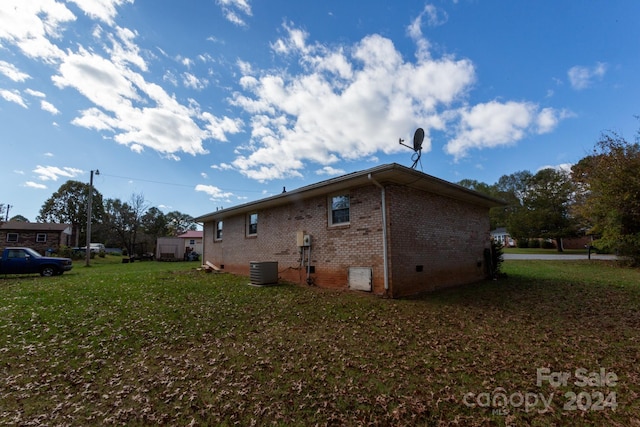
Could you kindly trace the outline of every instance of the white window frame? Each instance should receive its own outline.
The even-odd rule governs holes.
[[[348,192],[346,193],[333,194],[328,197],[328,222],[329,226],[340,226],[349,225],[351,216],[350,201],[350,195]],[[334,222],[334,212],[339,210],[346,210],[348,219],[346,221]],[[348,204],[346,208],[334,209],[334,198],[346,198]]]
[[[9,243],[17,243],[19,240],[19,233],[7,233],[6,240]]]
[[[36,242],[39,243],[46,243],[47,241],[47,234],[45,233],[37,233],[36,236]]]

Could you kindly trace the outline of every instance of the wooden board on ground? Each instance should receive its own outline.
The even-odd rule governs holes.
[[[207,261],[202,265],[201,270],[208,272],[221,272],[221,270],[219,267],[208,261]]]

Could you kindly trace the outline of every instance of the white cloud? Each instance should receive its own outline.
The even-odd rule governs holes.
[[[326,166],[316,171],[317,176],[318,175],[324,175],[335,176],[345,174],[346,172],[345,170],[341,169],[334,168],[330,166]]]
[[[445,13],[428,3],[406,30],[416,45],[416,58],[408,61],[388,38],[375,34],[367,36],[353,45],[325,45],[311,41],[308,32],[289,23],[283,24],[284,36],[271,44],[272,54],[285,62],[282,70],[263,70],[237,59],[240,89],[230,97],[231,106],[240,109],[241,118],[214,115],[191,100],[182,102],[173,94],[148,79],[151,74],[146,59],[168,55],[160,48],[144,52],[137,44],[137,32],[115,25],[118,8],[133,0],[71,0],[64,4],[52,0],[4,0],[0,12],[0,42],[16,45],[25,55],[47,63],[54,71],[52,81],[61,91],[78,91],[86,103],[71,123],[99,131],[103,137],[127,146],[136,153],[151,149],[172,160],[180,160],[180,154],[200,155],[209,153],[204,144],[208,140],[227,141],[229,136],[247,130],[250,136],[235,149],[235,160],[212,167],[222,170],[234,170],[259,181],[299,176],[308,169],[326,175],[343,173],[336,164],[344,160],[363,159],[374,162],[379,152],[392,153],[404,149],[397,144],[398,137],[409,139],[418,126],[426,131],[423,151],[431,150],[431,132],[446,131],[452,136],[445,150],[457,159],[465,156],[469,150],[512,144],[529,134],[551,132],[567,113],[527,102],[495,101],[467,106],[470,91],[476,80],[474,65],[470,60],[447,56],[432,58],[422,30],[424,25],[441,25],[448,19]],[[101,22],[91,25],[95,45],[68,43],[59,37],[76,17],[67,6]],[[231,23],[243,25],[252,12],[249,0],[216,0]],[[184,73],[166,71],[162,79],[177,87],[181,83],[198,91],[208,86],[209,82],[190,72]],[[0,72],[15,81],[23,81],[29,76],[0,62]],[[59,110],[40,92],[25,90],[28,95],[41,98],[40,107],[56,115]],[[20,92],[2,90],[0,97],[28,108]],[[587,81],[605,73],[597,66],[589,70]],[[183,65],[195,68],[195,62],[184,59]],[[214,187],[198,190],[217,194]],[[211,61],[206,57],[197,57],[204,62]]]
[[[209,195],[210,199],[211,200],[215,201],[224,199],[225,200],[233,196],[233,193],[224,191],[217,187],[210,185],[206,185],[200,184],[195,187],[195,191],[203,192]]]
[[[604,76],[608,66],[604,63],[597,63],[594,67],[576,66],[572,67],[568,72],[568,76],[572,87],[577,90],[581,90],[589,87],[597,80],[601,80]]]
[[[169,83],[173,86],[178,86],[178,80],[174,73],[172,71],[168,70],[167,70],[163,76],[162,80]]]
[[[42,181],[46,181],[50,180],[57,181],[59,177],[70,178],[74,178],[85,173],[82,170],[74,168],[69,167],[65,167],[61,168],[53,166],[44,166],[38,165],[33,171],[38,177]]]
[[[15,82],[23,82],[31,78],[28,74],[22,72],[13,64],[0,60],[0,74],[4,75],[10,79]]]
[[[293,27],[292,25],[285,22],[282,27],[286,31],[287,37],[276,40],[276,42],[271,44],[271,49],[280,54],[301,53],[308,53],[308,49],[306,41],[309,35],[306,31]]]
[[[553,165],[546,165],[539,168],[538,168],[536,172],[538,172],[545,169],[552,169],[564,172],[570,173],[572,168],[573,164],[569,163],[561,163],[563,164]]]
[[[64,52],[49,40],[59,38],[60,26],[77,18],[64,4],[50,0],[3,0],[0,10],[0,40],[5,40],[15,45],[28,57],[41,59],[46,62],[52,63],[58,58],[64,56]]]
[[[424,59],[429,58],[431,45],[429,41],[423,36],[422,28],[424,19],[430,27],[434,27],[444,25],[448,19],[447,13],[443,10],[431,4],[426,4],[423,10],[411,23],[407,28],[407,33],[411,39],[413,39],[417,46],[417,56]]]
[[[19,91],[15,90],[11,91],[2,89],[0,89],[0,97],[1,97],[6,100],[6,101],[15,103],[21,106],[26,109],[28,107]]]
[[[568,118],[575,117],[574,113],[568,110],[563,110],[559,111],[555,109],[551,108],[545,108],[541,110],[536,119],[536,123],[537,127],[536,132],[540,134],[547,133],[552,131],[556,128],[560,121]]]
[[[73,0],[75,4],[91,18],[110,24],[106,29],[98,25],[93,28],[93,35],[102,46],[103,52],[97,47],[86,48],[79,44],[74,50],[69,48],[61,49],[56,44],[67,23],[77,18],[64,4],[49,0],[3,0],[3,6],[0,10],[0,39],[16,45],[26,55],[50,64],[57,70],[52,81],[60,89],[75,89],[91,103],[73,120],[73,124],[113,134],[112,139],[136,152],[150,148],[171,159],[178,160],[180,152],[195,155],[208,153],[202,143],[208,139],[226,140],[228,132],[238,132],[242,121],[202,113],[197,107],[183,104],[157,84],[148,82],[142,73],[149,69],[136,42],[137,35],[134,31],[114,25],[117,7],[133,1],[129,0],[103,0],[85,1]],[[18,92],[3,91],[1,96],[26,108],[26,104]],[[245,1],[223,1],[222,4],[250,13],[250,8]],[[197,88],[206,87],[206,81],[188,77],[187,84]],[[41,103],[43,108],[51,112],[57,111],[51,103]],[[6,73],[14,71],[5,67]]]
[[[240,15],[248,16],[248,17],[252,16],[252,11],[249,0],[217,0],[217,3],[221,8],[226,19],[230,22],[236,25],[241,26],[246,26],[246,22]]]
[[[107,38],[110,42],[112,46],[105,46],[105,50],[109,55],[109,60],[118,66],[125,68],[129,64],[137,66],[142,71],[148,71],[148,67],[145,60],[141,56],[140,48],[136,45],[135,40],[137,33],[126,28],[116,27],[113,33],[107,34]]]
[[[37,189],[47,189],[47,186],[43,184],[34,182],[32,181],[28,181],[24,183],[24,185],[25,187]]]
[[[208,81],[205,79],[199,79],[194,75],[190,73],[183,73],[182,78],[183,76],[183,82],[184,86],[193,89],[198,90],[202,90],[208,86]]]
[[[404,61],[390,39],[377,35],[367,36],[354,46],[330,48],[319,44],[308,44],[306,33],[285,23],[288,36],[273,44],[274,52],[284,55],[300,54],[300,62],[305,65],[305,71],[297,75],[266,73],[262,75],[245,75],[239,80],[246,93],[236,93],[231,102],[252,115],[250,144],[239,148],[239,155],[232,163],[235,168],[245,175],[258,180],[267,180],[300,175],[307,162],[313,162],[327,167],[343,159],[359,159],[373,156],[379,151],[390,153],[398,151],[397,137],[410,137],[416,127],[423,127],[427,133],[423,147],[426,152],[431,149],[430,129],[444,129],[445,121],[439,109],[446,109],[454,102],[464,97],[475,79],[474,68],[470,61],[450,57],[434,60],[423,58],[414,63]]]
[[[135,152],[140,152],[146,147],[151,148],[171,158],[178,159],[178,151],[194,155],[207,153],[202,144],[203,139],[224,137],[227,128],[215,128],[215,123],[209,115],[205,117],[198,111],[181,104],[158,85],[146,82],[142,75],[95,53],[79,48],[78,53],[71,53],[64,58],[59,68],[59,74],[52,77],[55,84],[61,88],[74,88],[92,102],[95,106],[82,111],[80,115],[72,121],[75,125],[114,132],[114,141],[128,146]],[[200,121],[205,128],[200,128]]]
[[[548,108],[540,110],[536,104],[525,102],[510,102],[502,103],[495,100],[487,103],[479,104],[472,107],[465,107],[459,111],[460,120],[455,137],[446,144],[445,150],[448,154],[453,155],[456,161],[466,156],[469,150],[475,149],[494,148],[500,146],[511,145],[522,139],[527,135],[532,133],[537,134],[549,132],[555,128],[561,119],[567,117],[567,113]]]
[[[30,89],[26,89],[25,92],[30,95],[37,98],[44,98],[47,96],[43,92]]]
[[[117,13],[116,7],[117,7],[125,3],[132,3],[135,1],[133,0],[67,0],[76,4],[87,15],[94,19],[98,19],[110,25],[113,25],[113,21]]]
[[[43,100],[41,102],[41,109],[50,113],[54,115],[60,114],[60,112],[54,105],[47,101]]]

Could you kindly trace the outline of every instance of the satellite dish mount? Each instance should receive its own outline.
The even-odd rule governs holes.
[[[400,145],[406,146],[414,151],[411,158],[413,162],[411,168],[415,169],[417,164],[420,163],[422,170],[421,156],[422,144],[424,140],[425,134],[424,130],[422,128],[418,128],[414,133],[413,142],[413,146],[405,144],[403,139],[399,139]]]

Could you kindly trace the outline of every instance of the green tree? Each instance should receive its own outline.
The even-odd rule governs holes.
[[[108,246],[116,246],[130,251],[129,227],[130,221],[129,207],[127,203],[123,203],[120,199],[113,199],[109,198],[104,201],[104,219],[100,227],[99,233]]]
[[[495,194],[495,190],[494,186],[489,185],[483,182],[480,182],[476,180],[464,179],[457,183],[457,184],[464,187],[484,194],[491,195]]]
[[[575,236],[577,232],[577,224],[571,210],[575,188],[570,172],[551,168],[541,170],[534,175],[526,178],[518,184],[517,197],[521,197],[521,205],[515,209],[509,218],[508,228],[510,233],[517,238],[542,238],[555,240],[558,251],[562,251],[562,238]]]
[[[457,184],[464,187],[484,194],[495,198],[504,200],[498,190],[496,185],[489,185],[483,182],[480,182],[476,180],[464,179],[457,183]],[[492,230],[496,228],[506,226],[506,219],[504,213],[506,207],[499,206],[490,209],[490,226]]]
[[[161,210],[156,207],[150,207],[141,218],[141,229],[144,234],[151,237],[154,241],[159,237],[166,236],[168,232],[168,221],[166,215]]]
[[[168,233],[169,236],[177,236],[189,230],[197,230],[197,225],[194,221],[193,217],[187,214],[177,211],[173,211],[166,214]]]
[[[76,246],[80,240],[84,242],[86,238],[84,234],[87,221],[87,216],[89,185],[78,181],[69,180],[60,187],[42,206],[36,219],[37,222],[48,222],[70,224],[73,226],[74,233],[76,237]],[[103,209],[102,196],[94,187],[92,197],[92,223],[100,223],[104,212]]]
[[[137,242],[138,234],[141,226],[142,218],[148,207],[143,195],[141,194],[133,194],[129,202],[123,202],[119,199],[106,199],[104,206],[104,214],[103,229],[107,229],[112,239],[119,242],[121,247],[125,248],[131,256],[138,252]]]
[[[621,136],[613,132],[604,133],[591,154],[573,166],[573,176],[579,190],[576,211],[592,225],[590,232],[601,237],[596,243],[597,247],[617,251],[622,255],[630,256],[636,264],[640,264],[640,173],[640,131],[634,143],[630,143]]]

